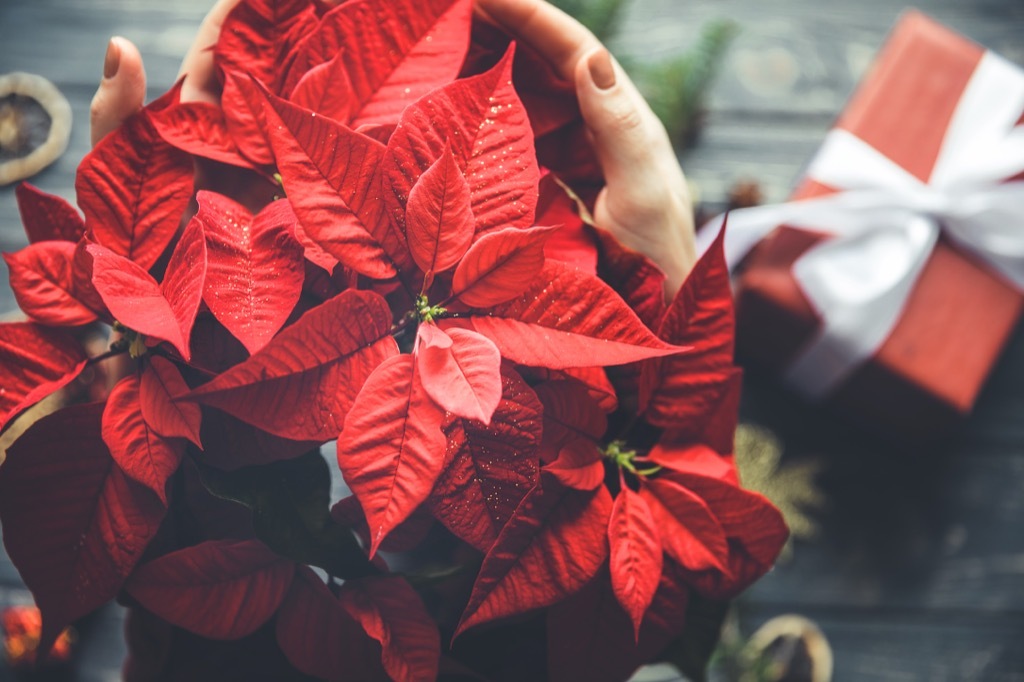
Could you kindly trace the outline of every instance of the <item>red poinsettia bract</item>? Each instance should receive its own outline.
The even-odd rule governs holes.
[[[283,658],[303,673],[330,680],[432,680],[443,670],[476,666],[457,643],[542,613],[549,625],[535,630],[553,680],[591,667],[573,641],[583,633],[613,661],[587,679],[623,678],[681,632],[689,593],[727,599],[768,570],[786,535],[780,516],[763,498],[740,488],[730,455],[739,384],[732,362],[732,307],[720,243],[706,255],[668,306],[656,267],[583,224],[561,182],[539,165],[532,122],[541,122],[547,143],[572,130],[573,108],[536,56],[473,24],[470,0],[349,0],[332,8],[312,0],[244,0],[227,16],[214,56],[222,86],[220,105],[181,102],[176,87],[103,140],[81,165],[76,189],[83,216],[61,199],[25,186],[17,191],[30,246],[7,256],[13,290],[29,321],[0,325],[0,407],[4,425],[90,368],[112,375],[104,402],[69,405],[35,423],[12,446],[0,471],[0,510],[7,549],[42,608],[44,647],[73,620],[121,593],[162,620],[208,639],[239,639],[270,632]],[[87,325],[112,324],[111,350],[91,358],[79,342]],[[332,500],[329,468],[318,448],[336,440],[336,466],[354,497]],[[528,109],[516,90],[532,76]]]

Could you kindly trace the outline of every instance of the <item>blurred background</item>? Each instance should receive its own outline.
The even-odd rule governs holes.
[[[748,638],[770,618],[791,612],[815,622],[832,647],[835,681],[1024,681],[1024,334],[1018,329],[990,378],[970,419],[950,438],[929,447],[894,446],[786,393],[770,378],[747,372],[738,447],[747,484],[767,492],[787,512],[796,536],[777,568],[737,601],[726,621],[726,636],[715,657],[712,680],[765,680],[774,678],[737,662]],[[706,214],[728,205],[784,200],[904,7],[889,0],[560,0],[565,7],[592,25],[638,82],[670,129],[684,168]],[[209,0],[0,0],[0,74],[22,70],[49,78],[68,99],[74,115],[67,152],[30,181],[44,190],[73,200],[74,170],[89,146],[88,105],[99,78],[108,36],[121,34],[138,44],[146,63],[151,99],[170,87]],[[942,23],[1024,66],[1024,0],[925,0],[917,6]],[[73,680],[118,680],[123,652],[119,609],[110,606],[80,625]],[[12,252],[26,245],[11,185],[0,188],[0,251]],[[0,607],[32,602],[12,565],[0,554]],[[0,262],[0,315],[16,309]],[[0,681],[17,679],[0,661]]]

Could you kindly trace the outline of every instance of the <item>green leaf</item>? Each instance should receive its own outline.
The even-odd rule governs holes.
[[[694,139],[701,122],[707,93],[716,76],[727,49],[738,31],[737,23],[727,19],[710,21],[703,25],[696,44],[680,56],[650,65],[634,64],[627,69],[635,76],[641,91],[658,117],[662,120],[675,146],[684,147]]]
[[[321,568],[332,575],[348,579],[377,574],[378,570],[370,563],[351,528],[339,524],[329,516],[331,473],[319,450],[313,450],[297,458],[226,472],[196,461],[204,485],[215,496],[241,504],[251,510],[256,536],[277,553],[301,563]]]
[[[676,666],[691,682],[706,682],[708,664],[719,642],[722,629],[730,605],[729,601],[715,601],[702,596],[695,592],[691,592],[687,606],[686,617],[686,626],[682,634],[677,638],[664,650],[659,658]]]

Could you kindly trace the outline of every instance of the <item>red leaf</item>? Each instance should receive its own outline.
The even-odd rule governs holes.
[[[338,264],[338,260],[326,251],[306,234],[299,222],[295,222],[294,226],[295,238],[303,247],[304,256],[307,260],[320,268],[329,274],[333,273],[334,269]],[[310,285],[308,277],[304,282],[305,288]]]
[[[421,505],[382,541],[379,547],[380,552],[392,552],[396,553],[412,551],[419,547],[435,524],[435,518]],[[348,527],[358,534],[364,545],[369,544],[370,533],[363,510],[357,498],[353,494],[341,499],[330,508],[331,517],[338,523]],[[378,556],[376,560],[383,563],[383,560]]]
[[[192,347],[194,355],[192,366],[208,376],[214,376],[246,360],[249,356],[243,345],[222,326],[210,313],[206,311],[199,314],[193,329]]]
[[[244,207],[228,198],[211,192],[200,191],[197,196],[199,207],[195,220],[201,224],[209,253],[209,265],[203,297],[214,316],[253,354],[264,346],[285,323],[299,299],[304,278],[303,248],[291,233],[296,219],[287,200],[274,201],[254,217]]]
[[[149,118],[149,110],[144,110],[130,118],[100,142],[80,163],[75,184],[79,204],[85,215],[86,228],[97,243],[133,261],[147,271],[158,260],[177,231],[181,217],[193,193],[193,165],[188,155],[165,142]]]
[[[355,101],[345,59],[345,54],[343,48],[329,61],[318,65],[308,71],[298,83],[289,98],[296,105],[341,122],[349,122],[352,117],[352,111]]]
[[[140,379],[133,373],[118,382],[111,391],[103,412],[101,433],[113,459],[129,477],[154,491],[166,507],[167,503],[166,485],[169,478],[177,469],[182,459],[184,448],[181,442],[170,442],[155,432],[144,419],[140,403]]]
[[[166,273],[160,287],[161,293],[168,303],[178,324],[184,344],[183,358],[187,361],[190,357],[189,341],[202,299],[208,264],[208,254],[202,226],[193,219],[184,229],[168,262]]]
[[[98,244],[89,244],[86,248],[92,259],[93,283],[97,291],[115,319],[131,329],[156,339],[168,341],[181,351],[185,346],[185,342],[171,306],[164,297],[158,284],[147,271],[135,263]]]
[[[238,639],[254,632],[274,614],[288,590],[293,578],[295,563],[276,555],[261,543],[254,540],[219,540],[209,541],[164,555],[139,567],[124,586],[127,592],[145,608],[166,621],[201,636],[216,639]]]
[[[586,439],[577,439],[567,444],[560,450],[557,458],[552,462],[544,466],[543,470],[558,479],[564,486],[580,490],[593,490],[603,484],[605,476],[605,470],[601,456],[594,442]]]
[[[370,292],[347,291],[308,312],[278,335],[259,352],[192,392],[187,398],[220,409],[276,435],[297,440],[328,441],[337,436],[356,395],[374,368],[399,351],[390,335],[391,312],[383,298]]]
[[[456,416],[488,424],[502,396],[502,385],[500,369],[501,357],[492,341],[470,330],[451,328],[447,333],[431,323],[423,323],[418,328],[417,368],[425,391],[438,406]]]
[[[724,531],[729,545],[727,567],[705,570],[684,566],[696,574],[689,580],[699,591],[714,598],[730,598],[744,589],[770,569],[788,537],[788,530],[780,513],[769,501],[759,494],[742,489],[739,484],[732,458],[722,457],[707,447],[695,446],[681,449],[654,448],[649,456],[652,461],[665,467],[655,482],[690,491],[707,505]]]
[[[542,479],[542,483],[527,495],[485,556],[468,603],[455,633],[456,637],[470,627],[500,618],[519,614],[556,603],[577,591],[594,576],[608,555],[606,530],[611,504],[610,495],[604,486],[588,493],[564,488],[556,483]]]
[[[667,344],[656,338],[614,292],[599,280],[558,263],[548,263],[536,279],[537,283],[513,300],[492,309],[486,315],[471,318],[475,329],[494,341],[504,358],[522,364],[558,369],[569,367],[616,365],[679,352],[684,349]]]
[[[513,82],[529,114],[531,126],[538,137],[553,131],[581,118],[574,85],[559,75],[549,59],[525,43],[518,43],[513,73]],[[511,38],[507,32],[476,15],[473,25],[470,52],[463,67],[462,75],[479,73],[493,64],[507,48]]]
[[[657,525],[665,552],[684,567],[693,571],[716,570],[720,572],[727,571],[729,548],[725,532],[715,514],[702,499],[686,487],[664,477],[644,481],[640,493],[648,504]]]
[[[363,135],[371,138],[386,145],[389,141],[391,135],[397,127],[397,124],[381,124],[379,125],[364,125],[360,126],[355,130]]]
[[[181,237],[169,261],[164,281],[161,286],[139,265],[99,245],[89,245],[87,249],[93,260],[93,283],[112,315],[125,326],[148,337],[171,343],[186,361],[190,358],[189,339],[201,299],[206,267],[206,250],[201,227],[196,221],[191,221]]]
[[[77,242],[85,232],[84,220],[73,206],[62,198],[56,195],[49,194],[26,182],[16,185],[15,194],[20,214],[25,231],[30,243],[55,240]]]
[[[619,682],[630,677],[639,666],[652,660],[675,638],[684,631],[689,594],[684,572],[669,559],[665,562],[656,593],[641,626],[638,640],[631,636],[633,628],[630,618],[620,605],[611,587],[607,570],[603,571],[581,591],[550,608],[547,619],[548,665],[551,682],[574,682],[583,679],[593,682]]]
[[[224,111],[227,130],[245,158],[258,166],[268,166],[274,163],[274,157],[269,143],[263,102],[257,98],[251,97],[250,77],[244,72],[224,71],[224,84],[221,95],[221,105]]]
[[[452,283],[452,295],[468,306],[483,308],[503,303],[517,296],[534,284],[544,264],[544,244],[556,227],[536,227],[529,229],[510,228],[494,231],[480,237],[469,249],[455,271]]]
[[[151,356],[142,373],[139,391],[139,404],[146,423],[158,434],[167,438],[186,438],[202,449],[200,438],[201,414],[199,406],[187,402],[174,400],[190,390],[177,368],[172,362],[159,356]]]
[[[204,445],[203,461],[208,462],[211,466],[230,471],[244,467],[260,465],[298,457],[321,445],[323,441],[299,441],[279,437],[250,424],[245,423],[226,413],[221,413],[211,410],[204,410],[201,431],[201,438]]]
[[[618,600],[632,620],[635,638],[639,641],[640,628],[646,611],[653,601],[662,571],[662,547],[657,526],[646,500],[623,483],[613,505],[608,530],[610,549],[610,568],[612,588]]]
[[[450,146],[446,145],[441,157],[422,174],[410,191],[406,211],[406,229],[410,252],[420,269],[430,277],[455,265],[466,252],[473,237],[475,224],[470,204],[470,191],[468,183],[455,162]]]
[[[427,611],[420,597],[404,579],[398,576],[374,576],[345,582],[339,594],[339,600],[349,613],[360,622],[366,633],[381,644],[383,666],[393,680],[431,682],[437,679],[440,654],[440,635],[437,626]]]
[[[489,425],[459,420],[454,423],[448,435],[449,464],[439,477],[430,498],[431,507],[435,516],[456,535],[482,552],[486,552],[529,490],[536,486],[539,478],[538,447],[540,443],[542,406],[529,386],[514,372],[508,371],[502,374],[503,395]]]
[[[562,179],[571,183],[584,183],[590,186],[599,186],[605,181],[594,150],[591,132],[580,117],[549,133],[541,134],[535,133],[535,144],[538,161],[541,166],[559,174]]]
[[[372,557],[384,536],[410,515],[415,508],[427,498],[445,462],[445,437],[440,427],[445,415],[425,393],[413,356],[402,354],[385,360],[368,378],[352,405],[338,440],[338,463],[346,482],[362,505],[370,531]]]
[[[605,370],[601,367],[582,367],[580,368],[567,368],[559,371],[566,377],[584,385],[591,398],[597,402],[599,407],[608,414],[614,412],[620,407],[615,386],[611,383]]]
[[[152,492],[128,479],[112,461],[101,437],[102,404],[71,406],[39,420],[8,449],[7,459],[0,471],[0,512],[6,549],[43,613],[42,649],[46,649],[65,626],[113,598],[157,531],[163,516],[162,504]]]
[[[31,323],[0,323],[0,431],[17,414],[75,379],[86,366],[86,355],[80,343],[68,333],[61,330],[50,329]]]
[[[734,313],[731,287],[723,250],[724,229],[712,246],[697,263],[671,304],[658,329],[658,336],[669,343],[691,347],[691,351],[673,357],[648,361],[642,369],[640,387],[640,409],[647,421],[657,426],[670,427],[678,425],[684,415],[699,422],[704,420],[714,406],[706,404],[719,396],[733,375]]]
[[[555,175],[549,173],[540,180],[540,196],[538,204],[536,221],[541,224],[559,227],[545,244],[544,252],[546,257],[569,265],[587,274],[597,275],[598,254],[595,238],[579,215],[576,204],[563,187],[558,184]]]
[[[478,234],[509,227],[527,228],[533,225],[539,175],[531,130],[524,110],[511,84],[512,48],[492,70],[481,75],[457,81],[425,96],[407,109],[388,143],[389,153],[384,166],[384,194],[391,220],[401,228],[404,224],[405,202],[417,180],[441,156],[446,145],[450,145],[455,161],[469,183],[472,209]]]
[[[362,626],[310,568],[299,566],[291,586],[278,612],[276,627],[277,642],[288,659],[300,672],[333,682],[351,682],[355,680],[372,680],[384,678],[386,674],[381,664],[381,648],[365,632]]]
[[[306,68],[328,61],[342,49],[351,91],[350,117],[345,121],[355,127],[366,124],[395,123],[407,106],[427,93],[452,81],[458,74],[469,43],[471,4],[469,0],[393,0],[387,3],[353,2],[346,3],[325,15],[318,28],[301,47],[295,67]],[[386,49],[353,49],[361,45],[383,45]]]
[[[646,325],[656,329],[666,309],[664,287],[665,276],[649,259],[620,245],[611,234],[597,230],[596,234],[600,250],[597,275],[615,290]]]
[[[664,410],[659,409],[656,416],[651,417],[652,422],[666,429],[662,437],[662,444],[673,445],[701,443],[707,445],[722,455],[732,454],[734,447],[735,433],[739,416],[739,406],[742,389],[742,371],[734,366],[727,372],[723,371],[724,381],[702,381],[702,377],[696,375],[690,383],[679,380],[674,382],[673,391],[675,398],[669,409],[667,404]]]
[[[705,446],[688,444],[681,447],[659,443],[648,453],[648,459],[655,464],[665,467],[679,476],[698,476],[698,487],[704,479],[725,482],[738,489],[739,479],[735,464],[731,457],[722,457]]]
[[[284,71],[282,67],[290,50],[316,25],[315,7],[307,0],[243,0],[234,7],[225,19],[213,52],[217,67],[223,71],[228,71],[251,74],[278,92],[282,83]]]
[[[403,239],[389,246],[379,228],[383,220],[383,206],[380,200],[378,170],[386,148],[380,143],[331,120],[264,93],[268,105],[264,109],[276,161],[294,210],[307,235],[343,264],[364,275],[378,279],[392,278],[397,271],[391,259],[401,252],[408,258]]]
[[[228,130],[223,111],[219,106],[203,102],[188,102],[175,104],[151,115],[151,120],[159,135],[167,142],[176,148],[193,155],[240,167],[251,168],[255,166],[242,156],[235,141]]]
[[[607,417],[605,413],[589,394],[586,387],[575,381],[547,381],[536,386],[535,391],[544,407],[544,443],[546,447],[553,448],[557,451],[569,442],[581,438],[596,441],[604,436],[607,426]]]
[[[107,322],[113,321],[110,314],[92,281],[93,269],[93,260],[87,249],[90,243],[87,237],[83,237],[77,244],[72,259],[72,269],[73,289],[77,298],[85,305],[96,312]]]
[[[514,84],[523,101],[529,115],[534,134],[539,137],[553,132],[569,124],[581,119],[579,107],[574,84],[565,80],[556,70],[551,61],[540,52],[527,44],[517,44],[516,62],[514,69]]]
[[[2,255],[9,269],[11,288],[21,310],[38,322],[51,325],[72,326],[87,324],[97,319],[97,314],[81,300],[74,274],[74,259],[76,243],[68,241],[47,241],[32,244],[16,253]]]

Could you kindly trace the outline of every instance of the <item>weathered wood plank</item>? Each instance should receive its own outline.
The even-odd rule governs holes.
[[[205,0],[187,0],[166,4],[133,2],[129,0],[92,0],[71,5],[57,0],[3,0],[0,10],[0,72],[27,71],[47,77],[62,91],[72,105],[73,127],[68,149],[59,160],[29,181],[44,190],[61,196],[73,202],[75,170],[80,160],[89,150],[89,104],[99,82],[107,40],[112,35],[123,35],[136,43],[142,53],[147,71],[150,100],[165,91],[175,80],[182,56],[190,44],[196,29],[210,3]],[[0,252],[15,251],[26,243],[19,219],[12,187],[0,188]],[[16,306],[7,286],[0,287],[0,313],[11,310]],[[7,281],[7,267],[0,262],[0,279]]]
[[[700,26],[707,21],[728,18],[736,22],[740,29],[709,97],[709,124],[699,147],[683,155],[684,168],[705,197],[718,202],[736,179],[755,177],[763,182],[766,200],[779,202],[787,196],[799,173],[863,74],[890,27],[904,9],[900,3],[878,0],[849,3],[790,0],[758,4],[747,0],[698,0],[681,5],[675,0],[639,0],[629,4],[620,33],[611,44],[616,53],[638,61],[655,61],[679,55],[694,43]],[[1018,36],[1024,28],[1024,5],[1016,0],[988,0],[966,3],[949,0],[916,3],[936,19],[1017,63],[1024,64],[1024,49]]]
[[[1024,613],[1024,537],[1020,532],[1024,502],[1019,492],[1024,484],[1024,381],[1024,330],[1021,326],[995,370],[974,412],[961,431],[940,447],[913,449],[888,446],[776,387],[770,380],[748,375],[742,413],[744,420],[770,427],[785,445],[787,457],[813,457],[825,465],[819,481],[830,505],[822,514],[822,539],[812,544],[797,543],[793,562],[784,563],[752,589],[750,600],[790,608],[871,608],[964,609],[990,613]]]
[[[829,461],[822,479],[830,507],[822,516],[822,539],[812,544],[797,542],[793,558],[779,565],[750,591],[756,603],[791,608],[897,608],[927,610],[967,609],[980,613],[1024,613],[1024,542],[1019,531],[1024,505],[1018,493],[1024,483],[1024,462],[1019,457],[939,458],[914,459],[912,465],[867,455],[853,459]]]
[[[829,638],[835,661],[834,682],[1024,682],[1024,649],[1019,644],[1024,621],[1020,616],[979,618],[969,613],[909,613],[897,610],[856,611],[810,610],[803,613],[816,621]],[[782,614],[783,610],[752,608],[746,610],[744,632],[748,635],[771,616]]]

